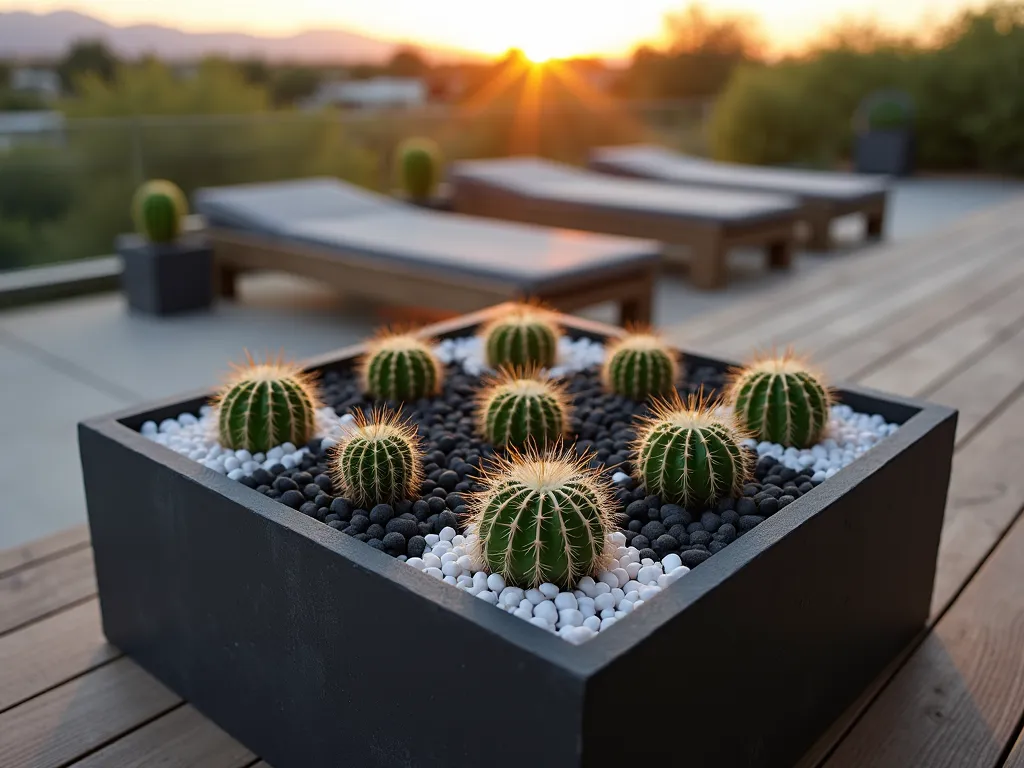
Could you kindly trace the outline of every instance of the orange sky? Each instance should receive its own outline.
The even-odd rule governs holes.
[[[64,3],[47,0],[0,0],[0,10],[14,9],[43,11],[70,7],[118,24],[153,22],[197,30],[234,30],[283,35],[311,27],[337,26],[386,38],[438,44],[495,55],[516,46],[539,58],[592,54],[615,56],[628,52],[640,41],[658,38],[664,13],[684,6],[687,0],[516,0],[504,4],[488,0],[176,0],[171,3],[154,3],[141,0],[73,0]],[[746,12],[759,16],[774,49],[794,48],[821,29],[850,17],[871,17],[893,27],[911,31],[926,21],[941,19],[957,9],[978,3],[973,0],[704,0],[707,9]]]

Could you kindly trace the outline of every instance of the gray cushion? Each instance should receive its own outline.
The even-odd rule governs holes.
[[[888,178],[834,172],[766,167],[726,163],[689,156],[656,146],[646,145],[635,145],[597,149],[591,153],[590,167],[601,171],[701,187],[758,192],[775,192],[795,195],[807,201],[851,202],[884,194],[888,188]]]
[[[333,178],[326,177],[201,189],[194,194],[194,205],[211,226],[219,226],[270,234],[278,233],[298,220],[309,218],[348,217],[399,207],[400,203],[392,199],[360,188]]]
[[[466,183],[493,187],[540,203],[549,202],[575,206],[597,212],[608,210],[704,222],[743,223],[769,219],[795,212],[799,206],[798,200],[787,195],[679,188],[646,181],[618,178],[536,158],[505,158],[507,159],[464,161],[453,164],[450,176],[453,184]]]
[[[463,275],[506,281],[523,290],[535,289],[550,281],[585,275],[594,277],[629,264],[657,264],[660,258],[658,245],[650,241],[585,233],[403,207],[356,217],[298,220],[282,231],[282,235],[309,244],[372,257],[405,268],[448,271]]]

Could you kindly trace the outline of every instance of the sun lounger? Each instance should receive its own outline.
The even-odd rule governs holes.
[[[452,165],[450,172],[454,209],[463,213],[619,235],[654,238],[669,246],[663,250],[668,261],[689,261],[691,281],[701,288],[718,288],[727,282],[726,253],[735,245],[765,246],[770,267],[788,267],[791,261],[795,225],[800,203],[787,195],[680,189],[652,182],[621,179],[536,158],[519,157],[493,160],[460,161]]]
[[[621,176],[668,182],[688,186],[740,191],[782,193],[798,197],[804,204],[804,218],[810,229],[809,246],[816,251],[831,248],[830,225],[834,218],[853,213],[863,214],[866,220],[866,232],[869,237],[882,237],[888,190],[888,178],[835,172],[765,167],[720,162],[690,156],[661,147],[646,145],[599,148],[591,153],[590,165],[592,169]]]
[[[435,308],[456,313],[477,309],[511,298],[535,297],[565,311],[607,301],[618,302],[623,321],[649,322],[654,271],[659,261],[657,244],[652,241],[593,235],[534,226],[486,221],[477,218],[422,210],[333,179],[317,179],[202,189],[195,194],[195,207],[207,222],[222,294],[233,295],[236,274],[249,270],[277,270],[302,275],[336,287],[341,291],[396,305]]]

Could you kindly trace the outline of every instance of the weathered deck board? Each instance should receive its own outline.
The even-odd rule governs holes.
[[[0,712],[119,656],[121,652],[106,642],[101,629],[98,601],[93,599],[29,625],[22,630],[0,637]]]
[[[6,768],[58,768],[176,706],[181,700],[126,657],[81,676],[7,711],[0,716],[0,764]]]
[[[89,540],[88,526],[83,525],[61,531],[52,535],[21,546],[0,551],[0,577],[6,576],[9,572],[30,563],[38,566],[45,559],[88,546]]]
[[[22,625],[95,595],[96,589],[91,548],[73,550],[59,557],[42,561],[39,565],[31,564],[10,573],[0,579],[0,635]]]
[[[1024,595],[1024,520],[1018,521],[999,548],[848,735],[825,765],[829,768],[868,768],[875,766],[927,766],[937,768],[989,768],[999,765],[1007,747],[1016,735],[1024,703]]]
[[[1004,768],[1024,768],[1024,730],[1022,730],[1019,735],[1017,740],[1008,758],[1004,764]]]
[[[250,752],[188,704],[177,708],[112,743],[80,761],[73,763],[74,768],[150,768],[155,765],[165,768],[243,768],[251,764],[255,758]]]

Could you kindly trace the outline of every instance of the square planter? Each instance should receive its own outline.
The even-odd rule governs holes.
[[[579,646],[566,642],[139,435],[140,424],[197,410],[208,392],[84,423],[79,438],[106,637],[275,768],[334,766],[500,767],[537,766],[771,766],[792,764],[922,628],[928,614],[953,447],[956,414],[946,408],[855,389],[841,389],[840,401],[902,425],[865,455],[719,552],[626,618]],[[489,316],[491,310],[424,330],[434,336],[465,336]],[[563,317],[566,334],[596,338],[616,337],[620,330]],[[357,347],[312,363],[319,371],[347,369],[362,349]],[[692,356],[687,363],[722,367],[723,362]]]
[[[158,316],[208,309],[213,302],[213,252],[203,236],[197,233],[186,233],[173,242],[164,244],[152,243],[137,234],[124,234],[117,238],[116,247],[123,264],[121,284],[130,308],[135,311]]]
[[[869,130],[855,136],[854,163],[857,172],[868,174],[881,174],[897,176],[905,176],[912,173],[914,161],[913,154],[914,143],[912,132],[905,130]]]

